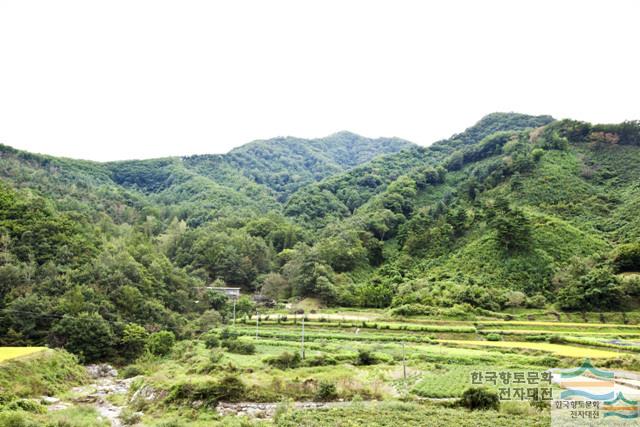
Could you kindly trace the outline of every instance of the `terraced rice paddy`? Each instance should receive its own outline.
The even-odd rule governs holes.
[[[46,350],[46,347],[0,347],[0,363],[8,360],[26,356]]]
[[[622,341],[622,337],[640,336],[640,326],[634,325],[544,322],[467,321],[451,320],[397,319],[377,313],[315,313],[311,315],[272,312],[258,317],[238,319],[235,324],[216,328],[216,333],[240,344],[251,345],[255,350],[244,354],[222,344],[220,348],[206,348],[204,339],[179,341],[171,354],[163,358],[143,358],[135,363],[135,371],[144,373],[146,384],[168,393],[180,384],[211,384],[221,378],[221,373],[239,373],[247,389],[247,402],[309,401],[316,399],[321,384],[334,384],[336,396],[344,402],[356,401],[345,411],[351,415],[378,402],[408,401],[410,411],[425,410],[431,421],[447,414],[462,414],[453,424],[463,425],[465,413],[448,405],[471,387],[484,386],[500,394],[504,390],[502,381],[476,383],[478,373],[494,372],[503,379],[510,375],[536,373],[549,373],[551,369],[574,369],[588,357],[596,367],[637,372],[640,361],[640,340]],[[487,425],[499,416],[505,417],[505,425],[549,425],[548,413],[534,410],[525,400],[504,403],[504,409],[494,413],[490,421],[472,425]],[[0,360],[29,355],[43,348],[0,348]],[[308,425],[327,425],[324,412],[318,424],[309,421],[313,412],[296,413],[296,421]],[[388,411],[390,426],[404,422],[405,412],[396,408]],[[164,418],[165,414],[159,408],[157,412],[147,412],[145,419]],[[378,417],[363,410],[362,423]],[[548,384],[555,394],[561,390],[557,384]],[[304,316],[304,354],[303,358],[302,322]],[[202,411],[200,415],[210,417],[210,412]],[[523,419],[514,420],[518,413]]]
[[[555,322],[533,321],[483,321],[481,322],[477,322],[487,326],[505,326],[509,327],[518,326],[525,326],[566,327],[575,329],[578,328],[604,328],[627,329],[631,329],[640,330],[640,325],[630,325],[610,323],[587,323],[565,322]]]
[[[508,348],[515,348],[537,350],[552,353],[559,356],[578,358],[615,358],[620,354],[614,351],[600,350],[586,347],[582,347],[560,344],[555,344],[543,342],[527,342],[505,341],[484,341],[462,340],[440,340],[440,342],[459,345],[478,346]]]
[[[306,317],[306,328],[305,339],[309,342],[331,342],[344,341],[353,348],[359,343],[398,345],[403,342],[415,351],[435,357],[442,357],[456,348],[476,349],[480,347],[506,351],[497,353],[508,359],[508,353],[521,353],[533,350],[548,353],[553,356],[578,359],[590,358],[597,359],[610,359],[637,354],[637,349],[623,346],[608,346],[596,340],[611,340],[640,337],[640,325],[558,322],[524,321],[484,321],[480,322],[439,320],[428,323],[423,320],[414,321],[409,319],[397,320],[360,314],[369,320],[356,321],[354,316],[347,317],[334,313],[328,314],[318,313]],[[261,317],[258,329],[259,337],[271,340],[300,341],[302,316],[272,314],[267,317]],[[236,328],[237,334],[255,337],[256,329],[250,325],[255,321],[255,317]],[[499,334],[503,339],[495,341],[486,339],[489,334]],[[571,342],[561,342],[565,339]]]

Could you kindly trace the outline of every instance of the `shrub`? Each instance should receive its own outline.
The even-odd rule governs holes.
[[[529,400],[529,402],[530,406],[540,412],[542,412],[550,408],[550,404],[548,401],[544,400],[536,399],[531,399],[533,400]]]
[[[533,156],[534,161],[539,161],[543,155],[545,151],[539,148],[536,148],[531,151],[532,158]]]
[[[220,339],[224,340],[236,338],[238,336],[237,333],[236,333],[229,328],[224,328],[220,333]]]
[[[554,335],[549,337],[548,342],[554,344],[562,344],[566,343],[566,341],[564,337],[556,335]]]
[[[16,395],[10,392],[4,390],[0,390],[0,408],[5,405],[17,399]]]
[[[220,394],[220,400],[231,401],[237,401],[241,399],[244,395],[246,391],[246,388],[244,384],[240,379],[235,376],[227,376],[219,382]]]
[[[219,363],[222,358],[224,357],[224,353],[219,349],[215,348],[217,349],[213,349],[209,355],[209,361],[214,364],[215,364]]]
[[[552,356],[546,356],[541,359],[540,359],[538,363],[542,366],[551,367],[556,367],[560,364],[560,360],[556,357]]]
[[[220,313],[213,309],[211,309],[204,312],[195,322],[196,330],[199,333],[205,332],[210,330],[218,326],[222,321],[222,317]]]
[[[12,402],[7,405],[5,409],[18,411],[21,410],[27,412],[39,414],[43,414],[47,412],[47,410],[45,406],[34,400],[28,399],[20,399]]]
[[[228,352],[238,354],[246,355],[250,355],[255,354],[256,349],[254,343],[245,342],[235,339],[228,339],[222,341],[222,346],[226,348]]]
[[[220,343],[220,339],[218,338],[217,334],[213,333],[209,333],[205,335],[204,335],[203,339],[206,348],[215,348],[219,347]]]
[[[265,362],[269,365],[283,370],[296,368],[300,365],[301,359],[300,355],[296,352],[292,353],[288,352],[284,352],[280,354],[280,355],[265,359]]]
[[[150,335],[147,341],[147,347],[152,354],[159,356],[163,356],[168,354],[172,349],[175,343],[175,337],[173,333],[169,331],[160,331]]]
[[[373,365],[377,363],[378,361],[376,358],[370,351],[362,349],[358,349],[358,354],[356,360],[356,364],[365,366],[369,365]]]
[[[334,400],[337,396],[337,392],[335,384],[328,382],[322,381],[324,382],[320,382],[318,389],[314,398],[319,401],[327,401]]]
[[[510,291],[506,293],[506,300],[507,298],[506,305],[508,307],[513,307],[515,308],[520,307],[525,304],[526,299],[526,295],[522,292],[518,291]]]
[[[244,396],[246,392],[246,388],[243,382],[235,376],[230,375],[217,382],[210,381],[199,383],[179,383],[172,386],[167,396],[166,401],[170,403],[177,402],[185,402],[200,401],[204,402],[208,405],[214,405],[221,401],[227,401],[231,402],[241,400]]]
[[[223,350],[219,349],[213,349],[209,355],[209,360],[199,364],[194,371],[200,374],[208,374],[212,372],[220,369],[220,363],[224,356]]]
[[[81,361],[89,363],[107,359],[112,353],[113,345],[115,341],[113,332],[109,323],[97,313],[82,313],[75,317],[65,316],[52,327],[50,340],[54,346],[61,346],[78,356]]]
[[[121,353],[124,357],[126,361],[133,361],[144,353],[146,342],[148,338],[148,334],[144,327],[134,323],[129,323],[124,328],[123,332]]]
[[[351,400],[351,406],[357,409],[361,409],[364,407],[363,403],[363,399],[361,395],[359,394],[355,394]]]
[[[502,335],[494,333],[491,333],[486,335],[486,340],[489,341],[502,341]]]
[[[525,299],[527,300],[526,301],[526,306],[529,308],[543,308],[546,306],[547,302],[545,296],[539,293]]]
[[[528,335],[524,337],[525,341],[536,342],[542,342],[547,341],[549,340],[549,336],[545,335]]]
[[[120,418],[125,425],[132,425],[137,424],[141,421],[142,417],[141,413],[139,412],[135,412],[127,408],[121,413]]]
[[[626,301],[627,297],[622,286],[619,279],[608,265],[603,265],[589,269],[586,273],[582,274],[578,273],[572,278],[563,283],[557,294],[557,302],[559,307],[566,310],[618,310]]]
[[[180,422],[175,420],[170,420],[172,421],[161,422],[163,423],[158,424],[158,427],[182,427],[185,425]]]
[[[640,243],[633,243],[631,244],[626,244],[618,246],[612,253],[612,260],[616,272],[636,272],[640,271]]]
[[[134,365],[129,365],[122,369],[120,372],[121,377],[125,379],[135,377],[140,375],[144,375],[144,373],[142,369],[138,366]]]
[[[433,314],[433,309],[427,306],[419,304],[406,304],[394,308],[390,310],[391,316],[407,316],[424,315],[428,315]]]
[[[448,307],[440,310],[440,314],[443,316],[454,318],[462,320],[471,320],[475,318],[474,312],[477,310],[472,306],[466,303],[461,304],[456,304],[452,307]]]
[[[4,412],[0,412],[0,426],[7,427],[36,427],[39,425],[28,420],[23,412],[6,411]]]
[[[292,399],[284,399],[278,403],[275,410],[274,414],[273,419],[276,425],[282,425],[280,424],[288,425],[281,422],[290,414],[292,407]]]
[[[321,366],[327,366],[336,365],[337,361],[334,357],[323,354],[319,354],[321,355],[313,356],[309,357],[304,360],[304,366],[314,367]]]
[[[530,405],[528,405],[524,402],[511,401],[507,401],[500,404],[500,411],[508,415],[513,416],[527,416],[532,415],[532,409]]]
[[[458,402],[460,406],[472,410],[487,410],[492,409],[497,410],[499,407],[499,398],[497,394],[485,388],[480,388],[472,387],[464,391],[461,398]]]

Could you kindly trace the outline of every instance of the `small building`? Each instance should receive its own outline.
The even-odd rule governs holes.
[[[220,292],[231,298],[237,299],[240,295],[240,288],[232,287],[206,287],[206,289]]]
[[[253,301],[257,304],[262,306],[265,307],[271,308],[276,306],[276,301],[273,299],[268,297],[261,294],[254,294],[252,297]]]

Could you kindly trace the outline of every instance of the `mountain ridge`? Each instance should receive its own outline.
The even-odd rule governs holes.
[[[117,336],[124,324],[138,324],[149,330],[169,329],[179,337],[188,336],[198,318],[227,315],[216,311],[217,303],[197,291],[207,284],[234,286],[281,301],[312,297],[330,305],[388,308],[390,315],[442,313],[453,316],[527,306],[558,310],[621,310],[634,305],[640,293],[640,284],[618,273],[640,271],[640,224],[635,213],[640,203],[640,123],[604,125],[511,113],[491,114],[457,135],[424,148],[387,139],[366,140],[366,149],[353,154],[347,150],[357,136],[341,133],[333,137],[342,142],[329,154],[323,153],[327,140],[304,144],[294,137],[251,146],[229,160],[219,156],[187,157],[100,164],[43,156],[0,146],[0,334],[4,344],[65,343],[66,336],[58,321],[42,321],[87,313]],[[18,317],[19,311],[36,314]]]

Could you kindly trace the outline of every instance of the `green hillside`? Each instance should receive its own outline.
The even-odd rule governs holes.
[[[315,185],[310,185],[294,195],[284,210],[290,215],[300,217],[306,221],[314,221],[325,215],[324,211],[311,212],[300,207],[316,194],[322,194],[324,199],[329,200],[338,206],[338,212],[352,212],[365,203],[373,196],[380,193],[393,181],[413,170],[414,174],[424,176],[426,167],[444,166],[444,160],[462,147],[478,143],[485,137],[499,131],[535,128],[550,123],[553,119],[549,116],[531,116],[514,113],[494,113],[485,117],[473,126],[447,140],[437,142],[427,148],[415,146],[396,154],[387,154],[355,168],[351,171],[328,178]],[[336,215],[332,208],[326,211],[331,215]]]
[[[235,286],[281,302],[313,297],[328,305],[385,308],[391,314],[427,314],[436,311],[454,316],[472,312],[515,310],[522,307],[574,311],[605,310],[621,311],[635,307],[640,288],[635,275],[640,269],[640,221],[636,212],[640,203],[640,127],[636,121],[610,126],[510,113],[493,113],[458,135],[423,148],[398,139],[369,139],[345,132],[314,140],[280,138],[250,143],[226,154],[103,163],[57,158],[0,146],[0,345],[47,344],[66,347],[85,361],[135,357],[127,352],[142,335],[166,329],[179,338],[193,336],[231,315],[228,303],[202,288],[209,284]],[[239,315],[251,313],[254,303],[244,297],[237,307]]]
[[[350,169],[381,155],[398,152],[416,145],[397,138],[386,138],[370,139],[348,132],[340,132],[324,138],[310,140],[288,137],[250,143],[233,150],[223,157],[232,167],[243,171],[244,175],[270,188],[284,199],[297,189],[313,182]],[[196,156],[188,160],[206,175],[216,171],[205,164],[204,168],[199,165],[200,161],[207,161],[207,156]]]
[[[382,282],[397,286],[392,304],[445,305],[467,304],[486,309],[499,310],[514,306],[542,306],[541,301],[556,302],[560,309],[624,309],[635,305],[638,283],[624,285],[616,276],[623,261],[638,269],[638,221],[630,212],[638,203],[638,180],[640,153],[637,136],[624,140],[617,136],[624,129],[638,124],[602,127],[567,121],[555,123],[538,130],[494,135],[482,141],[479,146],[493,144],[491,140],[502,139],[501,147],[488,156],[477,160],[475,154],[458,166],[448,161],[448,172],[442,184],[420,189],[408,180],[406,185],[416,190],[403,202],[412,212],[399,220],[398,237],[385,244],[393,249],[382,268],[372,274]],[[574,134],[575,126],[587,129],[579,136]]]

